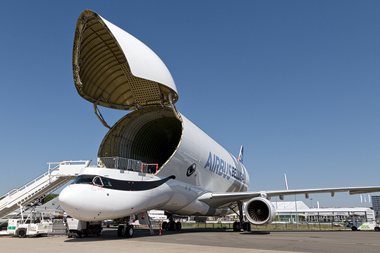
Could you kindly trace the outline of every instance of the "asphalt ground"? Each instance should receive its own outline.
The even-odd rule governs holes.
[[[110,252],[114,251],[145,252],[182,252],[225,252],[259,252],[263,253],[276,252],[380,252],[380,232],[366,231],[269,231],[233,232],[232,229],[183,229],[179,232],[173,231],[162,231],[160,236],[158,230],[155,230],[155,236],[150,236],[148,229],[136,228],[133,238],[117,238],[117,228],[105,228],[101,237],[90,236],[83,238],[69,238],[63,235],[63,231],[58,231],[46,237],[34,237],[22,238],[6,236],[0,237],[0,244],[1,252],[37,252],[42,253],[49,252]]]

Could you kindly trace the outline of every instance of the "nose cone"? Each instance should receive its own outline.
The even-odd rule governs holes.
[[[76,216],[75,214],[79,212],[81,207],[82,207],[84,199],[83,188],[82,190],[81,185],[77,185],[73,184],[68,186],[64,189],[63,189],[59,195],[59,201],[61,206],[65,212],[67,212],[70,216],[74,217]]]

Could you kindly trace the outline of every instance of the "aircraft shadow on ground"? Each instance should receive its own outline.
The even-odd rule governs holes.
[[[256,230],[240,232],[233,232],[232,229],[223,229],[201,228],[183,229],[180,231],[161,231],[161,235],[159,235],[159,230],[154,228],[154,236],[151,236],[149,230],[144,228],[136,228],[133,237],[131,238],[117,237],[117,227],[114,228],[108,228],[104,230],[101,236],[92,236],[92,235],[82,238],[69,238],[64,242],[69,242],[73,243],[85,241],[91,241],[114,240],[125,240],[137,238],[141,238],[152,239],[152,241],[156,241],[160,237],[167,237],[174,236],[180,234],[189,234],[210,232],[215,233],[230,233],[244,235],[269,235],[272,233],[320,233],[343,232],[350,232],[352,231],[338,230]]]
[[[189,233],[189,234],[210,232],[215,233],[228,233],[248,235],[266,235],[272,233],[269,231],[256,231],[258,230],[247,232],[233,232],[232,229],[219,229],[205,228],[183,229],[180,231],[161,231],[161,235],[159,235],[159,230],[154,228],[154,236],[151,236],[148,229],[140,228],[135,229],[135,232],[132,238],[125,238],[117,236],[117,227],[113,228],[109,228],[104,230],[101,236],[94,236],[90,235],[83,238],[75,237],[66,239],[65,242],[77,243],[75,242],[90,241],[113,240],[125,240],[137,238],[147,238],[147,239],[151,238],[154,240],[159,237],[167,237],[174,236],[180,234],[185,234]]]

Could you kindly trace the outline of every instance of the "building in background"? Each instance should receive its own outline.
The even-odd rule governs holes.
[[[363,218],[369,221],[375,219],[375,213],[373,209],[369,207],[344,207],[322,208],[310,208],[302,201],[280,201],[273,203],[276,208],[278,218],[277,219],[278,221],[289,222],[296,222],[297,220],[300,222],[342,222],[346,220],[350,216],[354,216]]]
[[[380,196],[371,196],[372,198],[372,204],[374,212],[375,212],[376,218],[380,218]]]

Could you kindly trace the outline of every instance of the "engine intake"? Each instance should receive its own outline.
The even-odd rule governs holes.
[[[244,210],[246,217],[252,224],[257,225],[266,225],[272,223],[274,220],[276,211],[275,208],[270,201],[265,198],[259,197],[249,200],[246,204]]]

